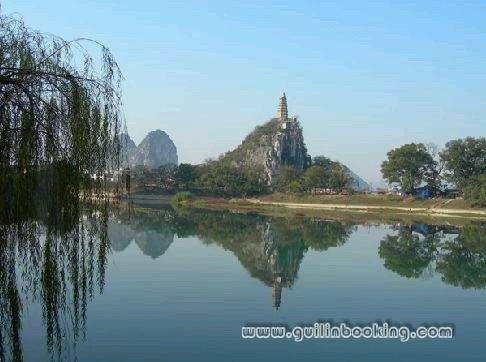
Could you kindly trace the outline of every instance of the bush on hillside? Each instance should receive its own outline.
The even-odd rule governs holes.
[[[464,190],[464,196],[465,200],[469,202],[473,207],[486,207],[486,173],[481,175],[477,176],[471,178],[468,183]]]

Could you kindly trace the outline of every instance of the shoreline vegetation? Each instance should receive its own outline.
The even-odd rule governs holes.
[[[461,212],[469,214],[483,215],[483,211],[471,212],[472,207],[479,210],[486,208],[486,169],[484,160],[486,156],[486,137],[468,138],[449,141],[440,153],[435,147],[412,143],[389,151],[387,160],[383,161],[381,170],[383,178],[388,184],[387,188],[373,188],[369,185],[359,185],[349,169],[325,156],[306,157],[305,164],[285,159],[272,160],[277,166],[265,169],[266,162],[249,164],[237,159],[229,159],[225,156],[197,165],[186,164],[162,166],[154,170],[144,166],[135,166],[133,170],[129,169],[130,190],[138,190],[147,193],[174,193],[189,192],[201,198],[233,198],[237,200],[258,200],[262,203],[295,208],[316,208],[315,204],[326,204],[325,208],[361,210],[380,209],[444,214]],[[262,128],[258,127],[244,141],[245,146],[252,139],[251,146],[261,136]],[[281,119],[282,128],[286,121]],[[268,122],[262,129],[268,129]],[[183,203],[188,201],[178,200]]]
[[[198,197],[179,198],[168,195],[160,195],[136,193],[129,196],[125,195],[121,198],[132,200],[136,203],[149,206],[166,203],[171,203],[177,207],[217,210],[228,210],[234,212],[303,217],[328,217],[334,219],[345,219],[349,218],[383,222],[400,220],[408,222],[426,220],[433,223],[444,223],[447,218],[447,223],[462,224],[472,221],[486,222],[486,209],[471,208],[463,199],[434,199],[420,200],[409,198],[398,200],[386,196],[364,195],[323,195],[319,196],[305,195],[301,196],[276,193],[259,198],[244,198]]]

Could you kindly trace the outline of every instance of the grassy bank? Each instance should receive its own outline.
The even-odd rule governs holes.
[[[369,196],[363,195],[341,196],[292,196],[276,194],[259,199],[236,199],[208,198],[198,200],[196,207],[209,209],[230,210],[234,212],[252,212],[269,215],[313,217],[322,217],[341,220],[351,220],[365,222],[425,222],[431,224],[439,224],[450,223],[456,225],[462,225],[471,222],[486,222],[486,209],[473,209],[466,205],[462,199],[452,200],[441,200],[437,199],[425,200],[419,200],[407,199],[403,200],[391,199],[384,196]]]
[[[453,209],[465,211],[479,209],[472,209],[464,199],[452,199],[434,198],[422,200],[411,197],[407,198],[403,198],[399,196],[391,195],[311,195],[305,194],[299,195],[276,193],[258,199],[263,202],[277,202],[292,203],[334,205],[346,205],[361,206],[365,207],[370,206],[376,206],[394,208],[423,208],[446,209]]]
[[[250,213],[256,213],[275,216],[296,217],[320,217],[345,221],[372,222],[382,223],[399,222],[411,223],[416,222],[422,222],[430,224],[446,224],[462,225],[472,222],[486,222],[486,209],[475,209],[470,207],[461,199],[431,199],[427,200],[401,199],[395,197],[367,195],[343,195],[323,196],[274,194],[256,199],[228,199],[213,197],[199,197],[179,203],[182,207],[216,210],[228,210],[233,212]],[[152,205],[170,202],[171,196],[141,195],[136,195],[133,199],[137,204]]]

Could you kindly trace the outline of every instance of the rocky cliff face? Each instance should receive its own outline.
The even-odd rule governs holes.
[[[371,187],[369,183],[364,180],[358,175],[352,171],[346,166],[344,167],[346,168],[348,174],[351,179],[351,186],[354,190],[359,191],[367,191],[371,189]]]
[[[131,138],[126,134],[121,135],[121,146],[120,155],[121,163],[124,167],[128,165],[132,167],[139,165],[147,166],[151,168],[156,168],[162,165],[177,165],[178,161],[177,150],[175,145],[165,131],[157,130],[149,133],[137,147]]]
[[[177,165],[178,163],[177,149],[173,142],[165,132],[160,130],[156,130],[149,133],[137,147],[137,151],[133,159],[133,165],[144,165],[152,168],[156,168],[162,165]]]
[[[287,165],[292,166],[301,171],[305,169],[310,163],[310,159],[305,145],[301,126],[296,118],[289,118],[285,120],[275,118],[263,125],[258,127],[250,134],[245,139],[240,146],[225,155],[223,159],[234,163],[240,165],[263,168],[262,169],[270,184],[283,166]]]
[[[131,139],[129,135],[125,133],[124,133],[120,135],[120,164],[122,167],[126,167],[131,165],[133,160],[133,156],[135,155],[137,148],[135,142]]]

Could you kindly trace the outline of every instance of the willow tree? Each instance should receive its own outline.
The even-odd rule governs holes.
[[[121,127],[121,74],[118,66],[109,50],[98,42],[87,39],[66,40],[29,29],[21,19],[4,15],[0,13],[0,362],[10,354],[12,360],[22,360],[22,346],[21,335],[23,304],[24,300],[39,300],[42,306],[42,316],[46,326],[47,344],[49,351],[60,350],[61,340],[67,334],[63,326],[64,320],[72,320],[74,337],[83,329],[86,313],[86,302],[92,296],[95,284],[99,285],[101,293],[104,285],[104,270],[109,250],[107,231],[108,212],[105,203],[88,209],[82,207],[80,195],[90,196],[103,184],[91,182],[90,174],[101,174],[117,163],[119,151],[117,136]]]
[[[121,119],[121,72],[111,52],[103,45],[95,41],[83,38],[67,41],[59,37],[45,34],[29,29],[21,19],[0,14],[0,165],[2,169],[15,167],[25,169],[63,161],[82,172],[102,173],[118,154],[117,135],[120,129]]]

